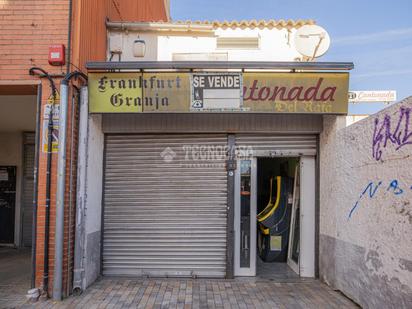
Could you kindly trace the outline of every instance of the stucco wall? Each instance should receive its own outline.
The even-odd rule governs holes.
[[[101,232],[102,191],[103,167],[103,158],[104,136],[101,127],[101,115],[91,115],[89,118],[89,131],[87,155],[87,175],[86,194],[87,198],[85,204],[85,278],[84,287],[87,287],[96,280],[100,274]]]
[[[232,61],[249,61],[252,59],[255,61],[293,61],[297,58],[301,57],[294,46],[294,35],[298,28],[293,27],[288,30],[286,27],[272,28],[246,28],[220,28],[214,29],[209,32],[192,32],[154,31],[148,32],[144,31],[130,30],[122,32],[117,30],[110,30],[108,35],[109,45],[109,50],[115,50],[119,49],[122,51],[121,60],[126,61],[173,61],[173,54],[195,54],[199,53],[210,54],[223,54],[227,55],[227,60]],[[259,48],[217,48],[217,37],[226,38],[259,38]],[[146,43],[146,49],[145,56],[137,58],[133,56],[133,42],[137,39],[143,39]],[[118,56],[114,56],[116,61]]]
[[[387,108],[376,114],[345,128],[345,117],[324,116],[324,131],[320,137],[320,239],[319,254],[321,279],[344,293],[366,308],[408,308],[412,302],[412,130],[412,96]]]

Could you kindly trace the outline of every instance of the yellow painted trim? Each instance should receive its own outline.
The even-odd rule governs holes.
[[[263,235],[269,235],[269,228],[265,228],[261,223],[259,226],[259,227]]]
[[[266,207],[257,215],[257,219],[259,220],[273,205],[272,195],[273,187],[273,179],[271,176],[270,181],[270,194],[269,201]]]
[[[258,215],[258,221],[261,222],[265,220],[272,215],[277,208],[278,208],[280,200],[281,180],[281,176],[277,176],[276,178],[277,186],[277,194],[276,201],[272,208],[271,207],[270,211],[265,214],[261,214],[267,209],[269,205]]]

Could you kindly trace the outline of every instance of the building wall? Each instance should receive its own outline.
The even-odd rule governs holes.
[[[14,240],[14,245],[19,245],[20,241],[20,223],[22,207],[21,206],[21,192],[22,188],[23,166],[23,136],[22,132],[8,132],[6,133],[0,132],[0,166],[16,166],[17,170],[16,181],[16,192],[15,209],[15,213]]]
[[[346,118],[346,126],[349,126],[359,121],[368,117],[370,115],[364,114],[351,114],[353,115],[348,115]]]
[[[63,44],[67,45],[68,35],[68,0],[15,0],[11,1],[5,0],[0,0],[0,7],[0,81],[9,80],[38,80],[34,77],[32,77],[27,73],[30,67],[37,66],[45,68],[51,73],[57,74],[65,71],[65,67],[53,67],[49,66],[47,61],[49,45],[56,44]]]
[[[88,180],[85,186],[86,193],[85,208],[85,216],[84,255],[85,259],[84,261],[85,275],[83,279],[83,288],[87,287],[95,281],[100,274],[101,264],[101,236],[102,200],[103,164],[104,142],[104,136],[102,130],[102,115],[89,115],[89,126],[88,131],[89,133],[87,149],[86,178]]]
[[[29,67],[40,66],[50,73],[59,74],[66,72],[66,67],[54,67],[49,65],[47,60],[49,44],[61,44],[68,45],[69,6],[69,0],[0,0],[0,81],[33,80],[38,78],[28,75]],[[103,0],[80,0],[73,2],[73,43],[72,47],[73,57],[72,63],[83,68],[84,62],[94,60],[104,60],[106,51],[106,32],[105,25],[106,19],[120,21],[134,20],[139,21],[168,21],[168,8],[164,0],[153,0],[149,1],[141,0]]]
[[[113,1],[108,1],[108,16],[109,20],[122,21],[169,21],[170,17],[169,10],[169,0],[149,0],[151,1],[143,0],[115,0]]]
[[[277,26],[257,27],[252,24],[246,27],[235,27],[204,25],[205,26],[210,26],[210,29],[198,29],[194,28],[184,31],[172,27],[168,30],[156,30],[156,24],[141,25],[142,30],[134,29],[135,30],[122,31],[113,29],[109,31],[109,50],[122,50],[122,60],[129,61],[173,61],[173,54],[186,54],[188,58],[182,60],[213,60],[213,55],[220,54],[226,56],[224,60],[235,61],[293,61],[302,57],[297,51],[294,46],[294,35],[298,28],[304,23],[297,22],[292,26]],[[259,38],[259,46],[256,48],[241,47],[235,48],[218,48],[217,43],[217,38]],[[139,38],[145,40],[146,44],[146,53],[144,57],[137,58],[133,56],[133,41]],[[209,59],[200,58],[202,59],[192,58],[197,54],[209,55]],[[183,26],[184,22],[176,25]]]
[[[16,198],[15,235],[14,244],[19,247],[21,238],[20,234],[22,230],[20,227],[21,219],[23,215],[22,197],[23,165],[23,132],[33,132],[35,127],[36,97],[28,95],[20,96],[6,96],[0,95],[0,165],[6,165],[17,166],[17,183]]]
[[[320,137],[320,278],[329,284],[340,290],[365,308],[407,308],[412,302],[412,236],[412,175],[410,167],[412,163],[412,138],[411,129],[412,96],[346,128],[345,117],[324,116],[324,131]]]

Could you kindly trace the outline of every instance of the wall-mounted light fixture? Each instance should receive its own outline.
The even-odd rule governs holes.
[[[134,40],[133,47],[133,56],[136,57],[144,57],[145,55],[146,45],[145,41],[141,39],[140,40],[139,36],[137,40]]]

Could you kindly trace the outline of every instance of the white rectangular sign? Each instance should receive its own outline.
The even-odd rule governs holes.
[[[46,104],[44,107],[43,115],[43,119],[49,119],[50,113],[50,111],[53,107],[53,120],[59,120],[60,110],[60,104],[56,103],[58,104],[54,104],[54,107],[53,104]]]
[[[194,73],[191,77],[191,110],[239,110],[242,106],[242,76],[238,73]]]
[[[371,102],[392,102],[396,101],[396,91],[394,90],[385,90],[381,91],[350,91],[348,95],[348,98],[350,103]]]

